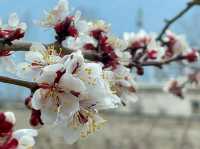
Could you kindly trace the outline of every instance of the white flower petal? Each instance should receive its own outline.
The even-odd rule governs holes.
[[[138,98],[135,93],[132,93],[127,91],[123,91],[121,95],[120,96],[121,99],[127,103],[135,103],[138,99]]]
[[[89,29],[88,22],[87,22],[84,20],[80,20],[78,21],[77,21],[75,25],[77,30],[80,32],[85,33],[89,31]]]
[[[44,121],[44,124],[50,124],[50,125],[55,123],[57,119],[57,112],[54,108],[53,110],[53,107],[49,106],[45,107],[43,107],[41,111],[41,118],[43,123]]]
[[[76,142],[79,139],[81,131],[82,131],[82,127],[72,128],[70,125],[70,124],[65,121],[63,122],[61,122],[54,125],[52,129],[52,132],[51,132],[54,137],[55,135],[55,140],[56,138],[60,138],[64,139],[64,142],[68,144],[72,144]]]
[[[38,64],[45,65],[45,61],[44,61],[42,53],[33,51],[29,51],[25,53],[25,60],[31,63],[37,63]]]
[[[80,130],[80,128],[78,129],[79,128],[75,129],[67,127],[65,130],[62,131],[65,131],[64,140],[67,144],[72,144],[76,142],[80,137],[81,128]]]
[[[27,29],[27,24],[25,22],[21,22],[18,26],[20,28],[24,31],[28,30]]]
[[[59,115],[61,119],[69,120],[80,108],[79,107],[79,103],[78,99],[71,95],[72,94],[68,94],[62,93],[64,94],[59,94],[59,98],[61,102],[62,107],[61,105],[59,112]]]
[[[0,27],[1,27],[3,22],[1,18],[0,19]]]
[[[17,149],[24,149],[22,148],[26,149],[30,148],[35,145],[35,141],[33,137],[28,136],[24,136],[22,137],[21,137],[19,141],[19,145]]]
[[[77,78],[70,74],[65,73],[61,78],[59,83],[59,87],[63,89],[67,92],[68,91],[73,91],[77,92],[81,94],[85,92],[86,89],[84,84],[83,81],[78,78]]]
[[[65,62],[66,69],[66,73],[75,73],[80,70],[80,69],[83,65],[84,61],[84,58],[81,52],[82,51],[78,51],[76,52],[75,52],[69,55],[69,59]]]
[[[34,136],[35,138],[38,134],[36,130],[32,129],[21,129],[19,130],[18,130],[13,133],[13,137],[18,140],[18,144],[19,143],[17,147],[17,149],[27,149],[32,147],[32,145],[33,147],[35,143]]]
[[[15,116],[13,112],[6,112],[4,113],[6,117],[6,121],[11,122],[13,124],[15,124],[16,120]]]
[[[60,71],[64,71],[64,65],[60,64],[52,64],[54,65],[49,65],[45,67],[44,67],[42,75],[35,81],[38,83],[43,83],[50,84],[50,85],[54,83],[55,79],[57,76],[57,72]]]
[[[8,25],[11,27],[16,28],[19,24],[19,19],[16,13],[12,13],[9,17],[8,21]]]
[[[17,130],[13,133],[13,137],[17,139],[19,139],[23,136],[27,136],[36,137],[38,134],[37,130],[33,129],[19,129],[21,130]]]
[[[43,44],[39,43],[33,43],[30,48],[30,51],[37,51],[41,53],[41,54],[45,54],[46,50],[45,46]]]
[[[33,95],[33,97],[31,101],[31,102],[33,109],[38,110],[40,110],[42,107],[41,103],[42,105],[41,100],[42,100],[41,91],[43,89],[39,89],[35,91]]]
[[[19,63],[17,66],[17,73],[16,71],[17,76],[23,79],[35,81],[41,74],[42,71],[41,68],[32,67],[32,65],[27,63]]]

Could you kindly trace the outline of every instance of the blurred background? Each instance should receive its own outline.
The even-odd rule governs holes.
[[[55,136],[50,136],[47,129],[42,129],[40,135],[37,139],[37,144],[35,149],[62,149],[66,148],[79,149],[91,148],[102,149],[179,149],[199,149],[200,147],[200,96],[200,89],[195,89],[191,88],[187,93],[185,100],[181,100],[162,91],[163,83],[168,79],[182,74],[184,70],[182,66],[173,65],[166,67],[162,70],[154,68],[145,69],[145,75],[136,79],[138,80],[138,101],[115,111],[105,111],[102,115],[108,122],[103,129],[94,135],[71,146],[67,146],[61,142],[57,142]],[[143,28],[148,32],[159,32],[164,25],[164,19],[172,17],[183,8],[188,0],[169,0],[165,1],[161,0],[86,0],[69,0],[71,7],[82,11],[84,18],[91,20],[102,19],[112,24],[112,30],[114,35],[122,36],[123,32],[136,32]],[[41,18],[44,10],[50,10],[57,2],[57,0],[36,0],[32,1],[22,0],[0,0],[0,15],[5,22],[11,12],[17,12],[21,19],[27,23],[29,28],[25,38],[29,41],[48,42],[53,41],[53,32],[36,26],[33,22]],[[4,111],[11,110],[16,113],[17,119],[17,128],[28,127],[28,122],[29,112],[23,105],[23,100],[30,92],[23,88],[11,85],[7,85],[0,83],[0,111]],[[186,15],[173,25],[171,29],[177,33],[184,33],[192,47],[200,48],[200,7],[195,7]],[[23,54],[15,54],[13,57],[18,61],[23,60]],[[4,75],[11,76],[11,74],[0,73],[0,75]]]

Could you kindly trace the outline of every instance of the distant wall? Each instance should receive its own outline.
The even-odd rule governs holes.
[[[40,134],[36,141],[37,143],[34,149],[199,149],[200,147],[200,124],[199,126],[200,121],[199,117],[194,116],[192,117],[179,117],[153,116],[149,116],[130,114],[122,112],[115,113],[113,112],[109,112],[101,115],[108,121],[104,128],[103,127],[100,131],[86,139],[81,140],[77,143],[73,145],[67,145],[62,142],[57,141],[57,137],[49,135],[49,130],[45,129],[41,129],[39,133]],[[28,122],[27,118],[29,114],[23,105],[17,103],[15,104],[6,104],[0,108],[0,112],[9,109],[15,112],[17,117],[17,128],[23,128],[28,126]]]

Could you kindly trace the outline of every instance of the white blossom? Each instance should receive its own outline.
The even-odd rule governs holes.
[[[125,32],[123,35],[123,39],[125,40],[128,47],[135,47],[133,48],[143,47],[148,44],[151,40],[151,36],[147,34],[144,30],[141,30],[137,33],[130,32],[132,33]]]
[[[86,44],[91,44],[95,47],[97,46],[97,42],[94,38],[90,36],[85,34],[82,34],[77,37],[78,38],[73,37],[69,37],[65,40],[62,42],[63,47],[68,48],[74,50],[85,50],[84,47]]]
[[[12,13],[12,15],[11,13],[8,20],[8,24],[3,25],[1,20],[1,25],[0,25],[2,29],[13,30],[19,28],[23,31],[21,32],[25,32],[27,28],[27,27],[26,23],[22,22],[20,22],[20,20],[16,13]]]
[[[22,78],[28,78],[26,77],[33,79],[31,80],[35,80],[41,75],[42,71],[42,68],[51,64],[55,64],[62,61],[62,59],[57,52],[58,51],[55,51],[54,47],[51,47],[45,48],[44,45],[38,43],[34,43],[30,48],[30,51],[26,52],[25,54],[25,58],[26,62],[20,63],[18,64],[17,71],[17,75]]]
[[[67,15],[69,15],[70,11],[69,4],[67,0],[59,0],[58,4],[52,9],[54,10],[48,11],[50,12],[45,11],[45,17],[40,21],[42,22],[39,22],[40,25],[44,27],[53,27],[58,23],[64,20]]]
[[[181,52],[187,51],[191,49],[189,45],[186,40],[186,37],[183,35],[177,35],[174,33],[168,30],[166,33],[166,37],[164,39],[165,42],[170,42],[168,41],[173,40],[173,42],[172,49],[171,49],[175,55],[178,54],[183,53]]]
[[[35,138],[38,134],[36,130],[32,129],[19,129],[21,130],[16,130],[13,134],[13,138],[17,139],[18,143],[17,149],[28,149],[32,148],[35,144],[34,136]]]
[[[136,89],[136,84],[131,73],[129,69],[121,65],[118,65],[116,69],[113,71],[105,71],[104,75],[105,79],[109,81],[111,84],[113,89],[116,93],[121,99],[122,103],[126,103],[124,104],[131,102],[135,102],[137,100],[137,96],[135,95]]]
[[[111,24],[106,23],[104,20],[96,20],[98,21],[90,22],[88,23],[89,27],[89,31],[97,30],[101,30],[105,32],[111,31],[110,30]]]
[[[117,107],[120,103],[120,99],[113,92],[110,87],[110,84],[103,77],[103,72],[101,64],[91,63],[85,63],[82,55],[80,51],[78,51],[68,56],[68,58],[64,64],[55,64],[44,67],[41,77],[38,78],[37,82],[40,84],[41,88],[36,91],[33,96],[32,103],[32,107],[37,110],[41,110],[42,116],[41,114],[42,121],[46,124],[56,125],[56,127],[62,128],[63,120],[66,124],[65,125],[66,128],[62,131],[69,131],[73,134],[69,134],[69,138],[66,137],[67,142],[70,143],[69,141],[78,128],[80,128],[80,132],[76,136],[75,138],[79,138],[78,136],[85,134],[89,134],[89,126],[93,127],[93,129],[96,129],[99,118],[96,111],[103,109],[113,108]],[[62,74],[59,77],[58,74]],[[76,139],[72,139],[75,141]]]
[[[4,115],[5,113],[6,121],[7,121],[13,124],[17,123],[16,122],[16,119],[14,113],[12,112],[5,112]]]

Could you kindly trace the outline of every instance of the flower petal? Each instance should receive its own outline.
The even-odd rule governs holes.
[[[31,63],[42,64],[40,65],[45,65],[45,61],[44,61],[42,53],[35,51],[29,51],[25,53],[25,60]]]
[[[77,98],[70,94],[61,93],[63,94],[58,94],[59,98],[61,102],[61,106],[59,111],[59,115],[61,119],[69,120],[80,108],[79,107],[79,102]]]
[[[80,138],[81,128],[79,128],[75,129],[68,127],[63,131],[65,131],[64,140],[67,144],[73,144],[74,143]]]
[[[17,27],[19,23],[19,19],[16,13],[12,13],[9,17],[8,21],[8,25],[11,27],[16,28]]]
[[[36,110],[40,110],[42,106],[41,104],[43,104],[41,102],[42,98],[41,93],[40,93],[42,89],[39,89],[34,92],[32,100],[31,99],[32,108]]]
[[[23,136],[27,136],[36,137],[38,134],[37,130],[33,129],[19,129],[21,130],[16,130],[13,134],[14,138],[19,139]]]
[[[15,116],[13,112],[6,112],[4,113],[6,117],[6,121],[11,122],[13,124],[15,124],[16,120]]]
[[[19,143],[17,148],[20,149],[24,149],[31,148],[35,143],[35,141],[33,137],[36,137],[38,134],[36,130],[32,129],[20,129],[22,130],[18,130],[13,133],[13,137],[18,140]]]
[[[63,90],[67,92],[73,91],[77,92],[81,94],[85,92],[86,89],[84,84],[83,81],[78,78],[77,78],[70,74],[65,73],[60,80],[59,85],[60,88],[65,89]]]
[[[1,18],[0,19],[0,27],[1,27],[3,22]]]
[[[24,31],[28,30],[27,29],[27,24],[25,22],[21,22],[18,26],[20,28]]]
[[[69,57],[65,63],[66,68],[66,72],[69,73],[73,73],[73,74],[80,70],[80,69],[83,65],[84,61],[83,55],[82,55],[81,51],[76,51],[78,52],[75,52],[69,55]]]
[[[57,119],[57,111],[53,108],[53,104],[52,106],[46,106],[42,108],[41,113],[41,118],[43,123],[44,121],[44,124],[50,124],[50,125],[55,123]]]
[[[49,65],[45,67],[44,67],[42,75],[35,81],[38,83],[43,83],[51,85],[54,83],[55,79],[57,76],[57,72],[60,71],[64,71],[64,65],[60,64],[52,64],[54,65]]]
[[[17,76],[23,79],[35,81],[41,74],[42,71],[40,67],[36,68],[37,67],[32,67],[32,65],[28,63],[19,63],[17,66],[17,73],[16,71]]]

